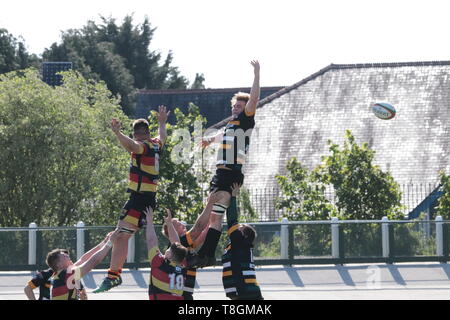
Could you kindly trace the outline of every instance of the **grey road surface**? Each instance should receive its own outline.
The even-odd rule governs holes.
[[[267,300],[365,300],[369,299],[376,300],[450,300],[450,266],[446,264],[434,263],[404,263],[391,265],[381,264],[337,265],[266,266],[257,268],[257,279],[262,289],[263,296]],[[147,291],[148,287],[149,269],[138,270],[125,270],[123,274],[123,284],[106,293],[96,294],[90,293],[101,281],[105,274],[106,270],[95,270],[83,278],[90,300],[144,300],[148,299]],[[222,287],[220,267],[209,267],[198,271],[196,291],[194,296],[196,300],[227,300]],[[26,299],[22,290],[34,272],[11,272],[0,272],[0,300],[22,300]]]

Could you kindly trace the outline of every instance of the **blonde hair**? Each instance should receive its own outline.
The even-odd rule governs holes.
[[[232,106],[238,101],[243,101],[247,103],[248,102],[250,98],[250,94],[248,93],[242,92],[238,92],[232,97],[231,102],[231,106]]]

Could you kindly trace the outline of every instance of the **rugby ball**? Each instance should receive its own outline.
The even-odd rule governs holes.
[[[384,120],[388,120],[394,118],[396,114],[396,110],[391,104],[384,102],[377,102],[379,103],[374,103],[372,106],[372,110],[375,115],[379,118]]]

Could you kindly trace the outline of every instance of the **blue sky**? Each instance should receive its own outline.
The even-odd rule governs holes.
[[[151,46],[151,50],[158,50],[165,54],[171,49],[174,53],[174,65],[178,66],[182,74],[192,81],[196,72],[204,73],[207,87],[218,88],[250,86],[252,81],[251,59],[259,59],[261,64],[261,85],[266,86],[290,85],[306,77],[331,63],[357,63],[450,60],[448,5],[442,0],[414,1],[392,0],[365,1],[345,0],[334,1],[328,0],[301,1],[289,0],[262,1],[248,0],[190,0],[148,0],[144,1],[88,0],[68,1],[40,0],[36,1],[9,1],[3,4],[0,13],[0,27],[7,29],[16,36],[23,36],[30,52],[40,53],[54,42],[60,42],[60,31],[72,28],[81,28],[89,19],[99,21],[99,15],[115,17],[119,23],[125,15],[134,13],[135,23],[141,23],[147,14],[153,27],[157,27]]]

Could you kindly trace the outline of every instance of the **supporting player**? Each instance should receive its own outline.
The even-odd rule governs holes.
[[[38,271],[36,275],[28,282],[24,289],[25,294],[29,300],[37,300],[33,291],[34,289],[39,288],[39,296],[38,300],[50,300],[50,292],[51,284],[50,279],[54,272],[50,267],[49,269]]]
[[[153,222],[153,211],[150,206],[145,211],[147,220],[146,237],[149,259],[151,268],[148,293],[150,300],[184,300],[183,293],[186,272],[183,263],[187,255],[188,250],[180,244],[180,239],[172,223],[172,218],[169,210],[165,222],[167,227],[170,243],[170,247],[165,251],[164,256],[160,251],[158,245],[158,239]]]
[[[81,278],[89,272],[104,259],[112,247],[118,236],[118,230],[109,233],[102,242],[82,256],[77,262],[73,263],[70,258],[66,250],[56,249],[48,253],[46,261],[47,265],[55,272],[51,279],[52,284],[51,295],[51,300],[80,300],[81,289]]]
[[[193,300],[193,294],[195,285],[197,268],[194,266],[197,264],[196,260],[197,254],[195,251],[198,247],[202,246],[205,240],[208,229],[209,219],[214,203],[220,200],[220,194],[216,193],[211,193],[208,198],[207,204],[202,212],[199,216],[191,229],[187,231],[186,226],[176,218],[172,218],[172,223],[180,239],[181,244],[188,249],[186,272],[186,277],[184,285],[183,294],[185,300]],[[168,227],[166,223],[164,223],[162,231],[165,237],[169,238]]]
[[[228,234],[231,242],[226,246],[222,259],[223,269],[222,280],[226,296],[233,300],[263,300],[260,288],[257,282],[252,250],[254,241],[257,235],[255,229],[249,225],[245,224],[239,224],[238,219],[238,211],[236,201],[236,196],[240,187],[238,184],[233,184],[231,202],[227,212],[227,216]]]
[[[120,124],[117,119],[113,119],[111,125],[113,131],[116,135],[120,143],[127,151],[131,153],[131,162],[129,176],[129,184],[127,192],[130,192],[130,197],[124,206],[118,224],[118,228],[120,232],[118,240],[113,248],[110,267],[108,274],[104,279],[100,286],[92,292],[97,293],[107,291],[121,284],[122,282],[121,274],[123,265],[125,263],[128,251],[128,241],[131,236],[145,224],[145,215],[143,212],[147,206],[151,206],[154,210],[156,207],[156,191],[159,178],[159,158],[167,136],[166,129],[166,122],[170,113],[167,111],[165,106],[160,106],[157,114],[157,118],[159,125],[159,136],[153,140],[150,136],[148,120],[142,119],[138,119],[133,122],[133,140],[120,131]]]
[[[199,252],[200,260],[198,266],[202,267],[214,264],[216,259],[213,256],[221,234],[222,226],[222,218],[227,209],[230,204],[231,192],[231,187],[235,182],[242,186],[244,179],[242,169],[249,146],[251,133],[255,125],[254,118],[260,95],[260,66],[258,61],[255,60],[250,62],[254,70],[254,79],[250,94],[239,92],[234,95],[231,101],[233,119],[229,121],[224,130],[213,137],[202,139],[202,145],[205,149],[212,143],[221,143],[218,154],[218,159],[216,165],[216,172],[210,184],[210,190],[221,194],[222,198],[214,205],[211,220],[210,228],[206,237],[205,245]]]
[[[51,278],[54,272],[50,267],[48,269],[40,271],[28,282],[24,289],[25,294],[29,300],[36,300],[36,297],[33,291],[37,288],[39,288],[39,295],[38,300],[51,300],[51,291],[50,293],[51,286]],[[81,289],[79,293],[80,300],[87,300],[87,294],[82,283],[81,284]],[[62,249],[62,252],[68,253],[68,251]]]

